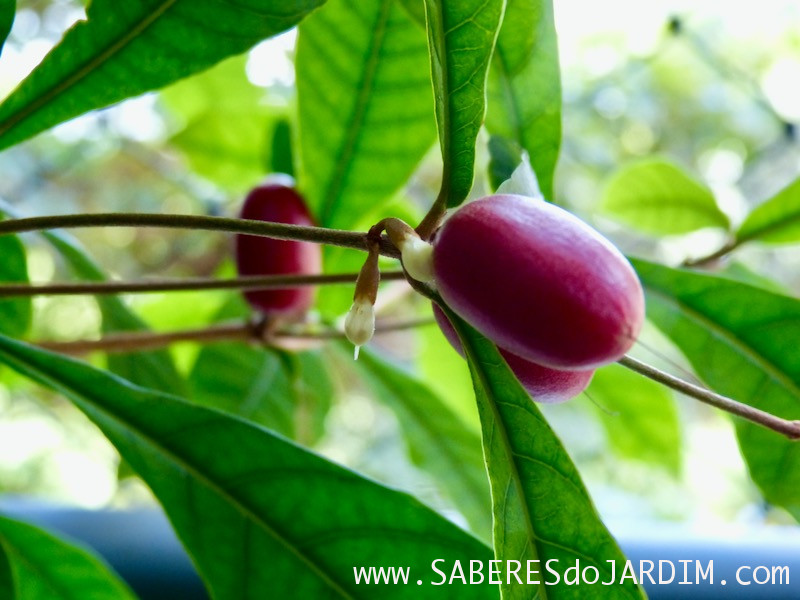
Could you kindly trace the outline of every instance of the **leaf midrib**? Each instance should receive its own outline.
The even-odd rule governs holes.
[[[52,591],[56,592],[60,598],[76,598],[69,589],[65,589],[48,571],[42,569],[39,564],[28,559],[26,555],[19,551],[16,545],[11,542],[3,533],[0,527],[0,545],[9,555],[14,556],[16,560],[25,565],[33,572],[39,574],[39,580],[47,586]],[[12,577],[15,591],[19,591],[16,579],[14,577],[14,570],[12,565]]]
[[[106,408],[103,404],[82,398],[80,393],[54,379],[48,374],[37,367],[30,366],[4,349],[0,349],[10,363],[22,366],[23,370],[30,369],[37,373],[47,385],[56,390],[60,390],[79,404],[85,404],[104,415],[118,427],[133,432],[146,442],[159,449],[162,455],[169,458],[212,491],[218,494],[230,505],[255,524],[260,526],[271,536],[293,554],[327,585],[341,597],[350,600],[357,600],[348,593],[296,546],[277,532],[248,506],[207,476],[188,461],[178,455],[171,449],[162,445],[147,432],[133,426]],[[176,397],[169,400],[187,403]],[[206,408],[207,412],[216,412]]]
[[[462,346],[469,357],[472,368],[477,374],[480,379],[482,387],[494,421],[494,427],[499,433],[504,452],[508,460],[508,465],[511,472],[511,479],[515,488],[522,507],[525,521],[525,526],[528,533],[527,545],[531,548],[535,557],[539,559],[539,550],[533,541],[538,539],[532,521],[516,458],[517,453],[513,449],[506,429],[495,400],[493,390],[489,384],[486,374],[475,354],[470,342],[462,338]],[[548,592],[542,580],[537,587],[541,595],[542,600],[547,600]]]
[[[371,97],[375,75],[377,71],[385,37],[388,29],[387,25],[390,13],[393,6],[393,0],[383,0],[381,6],[376,23],[374,33],[371,38],[372,43],[369,49],[369,56],[358,87],[358,92],[350,119],[351,126],[347,129],[342,151],[339,155],[339,160],[335,163],[330,182],[322,203],[323,209],[323,223],[329,223],[332,215],[339,202],[346,175],[358,141],[362,134],[362,127]]]
[[[147,15],[131,28],[127,29],[125,34],[119,39],[114,41],[104,50],[73,71],[71,75],[59,82],[37,98],[34,102],[27,104],[0,124],[0,136],[4,136],[23,121],[39,111],[54,99],[74,86],[114,56],[120,52],[157,21],[162,15],[176,4],[179,0],[165,0],[161,6]],[[87,25],[90,21],[86,20],[75,27],[82,27]]]
[[[765,225],[757,226],[750,232],[745,232],[745,236],[740,234],[742,227],[748,223],[745,221],[737,234],[737,244],[741,244],[750,241],[769,235],[784,228],[800,222],[800,206],[795,210],[791,210],[785,215],[780,215],[781,219]]]
[[[645,282],[645,287],[660,298],[667,304],[671,304],[677,308],[691,320],[701,326],[706,327],[728,343],[733,351],[739,351],[742,356],[749,359],[766,373],[796,399],[800,399],[800,387],[790,379],[779,366],[770,361],[757,350],[738,337],[735,333],[680,299],[650,285]]]

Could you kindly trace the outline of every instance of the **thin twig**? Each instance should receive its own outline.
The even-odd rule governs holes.
[[[129,353],[160,349],[174,343],[187,342],[210,343],[232,341],[251,341],[269,344],[269,339],[264,339],[263,329],[253,322],[239,322],[228,324],[216,325],[203,328],[180,330],[162,333],[146,331],[123,332],[108,334],[97,340],[82,340],[62,342],[48,341],[35,342],[37,346],[50,351],[76,356],[85,355],[94,352],[119,353]],[[268,333],[268,338],[278,338],[284,340],[318,340],[341,339],[345,337],[341,331],[333,329],[317,331],[299,331],[291,329],[279,329]],[[430,318],[421,318],[379,323],[376,327],[375,335],[430,325],[435,322]]]
[[[787,420],[693,384],[676,377],[629,356],[625,356],[617,362],[622,365],[640,374],[697,400],[738,416],[784,435],[791,440],[800,440],[800,421],[793,421]]]
[[[124,332],[109,334],[98,340],[82,340],[62,342],[48,341],[36,342],[37,346],[47,350],[77,356],[83,355],[98,351],[110,353],[125,353],[161,349],[173,343],[191,341],[202,343],[208,343],[239,340],[244,341],[254,339],[257,334],[257,329],[253,323],[237,323],[231,324],[217,325],[199,329],[191,329],[160,333],[148,331],[140,331]]]
[[[286,240],[305,241],[350,248],[367,251],[367,239],[364,233],[317,227],[295,225],[234,218],[198,215],[157,214],[147,213],[96,213],[87,214],[57,215],[11,219],[0,222],[0,235],[63,228],[94,227],[147,227],[203,230],[247,234]],[[381,254],[391,257],[400,257],[397,249],[385,236],[380,239]]]
[[[178,280],[114,281],[40,284],[0,284],[0,297],[10,297],[48,295],[108,295],[124,293],[141,293],[175,291],[187,291],[229,289],[284,289],[312,285],[323,285],[345,283],[353,283],[356,279],[357,273],[337,274],[247,276],[228,279],[204,278],[193,278]],[[382,278],[388,280],[400,280],[405,279],[403,271],[382,272]]]
[[[685,267],[701,267],[713,262],[725,256],[740,246],[742,242],[737,240],[731,240],[715,251],[705,256],[693,259],[686,259],[681,265]]]

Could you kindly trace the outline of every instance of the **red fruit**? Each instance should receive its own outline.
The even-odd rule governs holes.
[[[315,243],[279,240],[256,236],[237,234],[236,239],[236,261],[239,274],[245,276],[297,274],[316,274],[321,272],[321,248]],[[314,225],[303,198],[291,187],[277,183],[266,183],[253,189],[246,198],[240,214],[241,218],[298,225]],[[246,299],[255,309],[267,315],[295,316],[306,312],[313,304],[315,289],[310,286],[292,288],[249,291],[244,293]]]
[[[518,380],[535,401],[543,403],[558,403],[566,401],[580,394],[589,385],[595,370],[579,371],[568,371],[552,369],[521,358],[501,348],[497,348]],[[440,328],[449,342],[460,355],[464,357],[463,347],[457,334],[451,323],[440,307],[433,303],[434,316]]]
[[[618,360],[632,346],[640,330],[644,316],[644,300],[640,282],[629,262],[608,240],[569,212],[544,201],[516,195],[495,195],[466,204],[455,212],[437,232],[434,240],[433,263],[436,284],[443,299],[454,311],[499,346],[523,358],[545,366],[561,369],[588,369]]]

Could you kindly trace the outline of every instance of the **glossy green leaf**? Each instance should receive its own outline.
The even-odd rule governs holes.
[[[14,21],[16,10],[16,0],[0,0],[0,55],[2,55],[2,50],[6,40],[11,30]]]
[[[269,348],[258,348],[242,343],[219,343],[205,346],[198,356],[190,376],[192,399],[201,404],[231,413],[262,425],[304,445],[313,445],[323,433],[324,420],[330,405],[334,390],[323,360],[318,352],[289,353]]]
[[[108,362],[109,368],[123,377],[138,384],[176,394],[183,395],[186,391],[185,380],[178,374],[168,350],[153,351],[114,355],[109,355]],[[88,254],[74,237],[62,231],[42,231],[42,235],[64,259],[76,276],[81,279],[91,281],[102,281],[108,279],[102,269]],[[117,296],[98,296],[97,301],[103,317],[102,327],[105,332],[120,331],[147,331],[147,325],[140,319]],[[16,218],[20,216],[12,207],[0,201],[0,214]]]
[[[637,260],[633,263],[645,286],[648,318],[680,348],[704,382],[720,393],[787,419],[800,419],[800,362],[797,351],[797,341],[800,337],[800,301],[755,287],[715,276],[684,271]],[[788,440],[781,435],[744,420],[736,419],[737,436],[752,479],[759,486],[767,500],[800,515],[800,444]]]
[[[528,153],[542,192],[546,198],[553,199],[553,177],[561,141],[561,91],[557,41],[551,0],[508,0],[489,74],[489,108],[486,118],[486,127],[491,134],[508,140]]]
[[[299,447],[257,425],[226,414],[136,386],[90,366],[0,336],[0,361],[29,377],[67,396],[92,419],[155,493],[206,582],[213,597],[242,600],[281,597],[304,598],[376,598],[376,586],[355,585],[354,567],[409,566],[411,584],[417,598],[441,598],[441,589],[426,584],[432,580],[431,562],[438,557],[451,561],[488,560],[491,553],[481,543],[410,496],[379,485]],[[461,598],[492,598],[496,592],[489,586],[467,586],[458,591]],[[408,598],[406,586],[381,585],[380,598]],[[425,585],[414,585],[419,578]]]
[[[613,364],[597,370],[585,394],[597,404],[597,414],[606,431],[610,447],[618,454],[624,457],[663,466],[673,474],[678,474],[681,464],[681,431],[677,410],[669,389],[619,365]]]
[[[616,542],[602,522],[570,458],[528,394],[517,381],[494,346],[448,309],[446,313],[458,332],[469,361],[483,430],[484,453],[490,479],[494,516],[494,546],[496,557],[503,560],[539,560],[543,566],[550,560],[559,560],[551,565],[562,576],[560,585],[534,585],[501,584],[502,599],[527,599],[537,597],[555,599],[578,599],[587,597],[585,590],[563,584],[564,570],[579,558],[581,566],[595,566],[602,581],[608,581],[612,576],[609,561],[614,561],[617,582],[626,561]],[[614,585],[592,587],[591,598],[644,598],[641,589],[628,579]],[[549,574],[541,579],[553,582],[554,576]]]
[[[505,0],[463,0],[455,3],[442,0],[425,0],[426,17],[436,118],[444,166],[443,170],[442,191],[449,207],[458,206],[469,194],[473,183],[476,139],[486,113],[486,82],[488,69],[503,15]]]
[[[264,177],[268,163],[271,122],[271,110],[264,102],[265,91],[250,83],[245,72],[247,56],[239,56],[225,61],[197,76],[179,82],[162,91],[161,98],[170,111],[186,121],[185,127],[172,136],[170,143],[181,151],[195,172],[229,189],[243,193]]]
[[[28,277],[25,248],[19,238],[15,236],[1,236],[0,241],[0,283],[28,283]],[[32,310],[31,299],[25,297],[4,299],[0,295],[0,332],[14,337],[20,337],[25,334],[31,324]]]
[[[491,539],[491,510],[488,485],[479,436],[432,391],[409,374],[369,350],[362,348],[359,358],[354,365],[374,390],[378,399],[386,404],[394,411],[403,430],[412,460],[420,467],[435,476],[442,491],[464,515],[474,532],[484,539]],[[349,356],[352,352],[352,346],[347,344],[345,350]]]
[[[758,240],[763,242],[779,244],[784,243],[794,243],[800,241],[800,179],[797,179],[771,198],[753,210],[741,225],[737,233],[737,241],[742,242],[750,240]]]
[[[10,146],[76,116],[164,86],[179,79],[206,69],[226,57],[242,53],[261,40],[291,28],[307,14],[322,4],[325,0],[197,0],[190,2],[174,0],[144,0],[120,3],[113,0],[94,0],[87,6],[87,20],[77,23],[34,71],[0,106],[0,149]]]
[[[712,193],[705,185],[694,179],[679,167],[660,159],[648,159],[623,168],[614,175],[605,190],[600,210],[632,227],[646,233],[659,234],[681,234],[707,227],[729,228],[729,218],[718,207]]]
[[[299,183],[323,226],[349,227],[366,212],[385,201],[405,183],[434,140],[435,130],[432,118],[432,98],[427,72],[427,50],[424,34],[395,0],[364,2],[360,0],[331,0],[326,6],[304,21],[299,28],[296,58],[300,155]]]
[[[4,555],[9,568],[7,573],[12,593],[8,595],[4,594],[2,576],[0,576],[0,598],[11,600],[132,600],[136,598],[123,581],[110,571],[108,567],[95,556],[86,550],[69,544],[31,525],[0,516],[0,555]]]

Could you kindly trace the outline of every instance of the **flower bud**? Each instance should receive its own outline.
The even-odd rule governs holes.
[[[354,301],[345,319],[344,327],[346,336],[349,341],[355,345],[355,352],[354,356],[357,360],[360,346],[366,344],[373,336],[375,329],[375,314],[373,304],[366,298],[362,297]]]
[[[347,339],[355,345],[354,359],[358,358],[359,348],[371,339],[375,330],[375,318],[374,305],[376,301],[378,287],[380,280],[380,273],[378,265],[379,253],[379,246],[375,244],[369,248],[368,257],[359,273],[355,287],[353,303],[346,317],[344,326]]]

